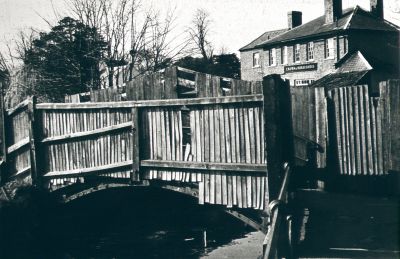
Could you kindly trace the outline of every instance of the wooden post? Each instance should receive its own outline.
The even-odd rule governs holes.
[[[6,161],[6,153],[7,155],[6,148],[5,129],[5,110],[4,99],[3,84],[4,83],[0,82],[0,163],[1,161],[0,170],[0,184],[2,181],[2,177],[4,169],[3,163]]]
[[[132,130],[133,156],[133,166],[131,176],[131,181],[135,182],[140,180],[139,170],[140,166],[140,156],[139,135],[140,134],[139,127],[139,121],[138,108],[132,108]]]
[[[40,149],[40,144],[39,140],[41,131],[41,122],[38,115],[38,111],[36,109],[36,97],[32,96],[30,101],[28,105],[28,111],[30,124],[29,127],[30,155],[30,162],[32,182],[33,185],[38,186],[40,185],[40,174],[41,168],[44,163],[38,162],[38,158],[43,159],[42,155],[43,155]]]
[[[279,75],[270,75],[263,78],[263,91],[264,101],[263,106],[264,112],[265,152],[267,159],[267,161],[269,200],[273,200],[277,198],[279,190],[281,179],[282,166],[285,161],[291,162],[293,155],[292,149],[291,118],[290,95],[288,83],[282,80]],[[266,200],[266,205],[269,203]]]

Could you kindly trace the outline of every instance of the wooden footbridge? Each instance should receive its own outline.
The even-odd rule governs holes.
[[[13,108],[1,113],[2,139],[1,190],[15,183],[31,184],[51,191],[66,202],[99,190],[124,186],[154,186],[168,189],[196,197],[200,204],[211,204],[223,209],[255,228],[266,233],[270,222],[265,244],[265,256],[270,259],[279,254],[282,235],[291,242],[291,220],[285,207],[290,200],[289,192],[291,169],[285,162],[317,172],[325,172],[322,181],[330,176],[369,175],[373,176],[386,175],[399,169],[398,150],[399,136],[395,129],[400,121],[398,111],[399,81],[392,81],[383,87],[380,98],[369,95],[367,86],[357,86],[330,90],[305,88],[289,89],[289,84],[276,75],[268,76],[261,82],[251,82],[208,75],[177,67],[172,67],[160,72],[140,76],[121,89],[107,89],[90,92],[90,102],[80,102],[80,95],[66,98],[71,103],[36,103],[36,98],[30,98]]]
[[[267,79],[263,82],[249,82],[212,76],[172,66],[164,71],[142,76],[125,86],[123,98],[127,101],[114,101],[118,92],[108,89],[92,92],[92,102],[72,103],[36,103],[36,98],[30,98],[4,113],[5,147],[3,153],[2,182],[24,181],[53,192],[68,201],[99,190],[123,186],[148,185],[169,189],[196,197],[199,203],[221,205],[230,213],[259,230],[265,231],[267,226],[262,224],[271,194],[271,181],[267,172],[281,168],[282,160],[274,146],[279,146],[282,132],[278,131],[280,120],[273,112],[280,110],[281,105],[273,91],[288,90],[286,83],[278,78]],[[257,218],[249,218],[234,209],[253,209],[259,212]]]

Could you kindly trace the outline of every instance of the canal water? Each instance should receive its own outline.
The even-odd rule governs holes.
[[[112,189],[98,192],[79,199],[57,208],[56,211],[49,212],[51,216],[48,225],[43,219],[37,229],[41,229],[38,238],[31,238],[30,245],[23,249],[13,248],[12,254],[14,258],[205,258],[257,258],[262,241],[262,236],[236,219],[228,215],[214,206],[198,205],[196,199],[174,192],[158,189],[140,188]]]

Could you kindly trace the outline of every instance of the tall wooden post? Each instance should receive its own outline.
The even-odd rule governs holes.
[[[4,83],[0,82],[0,161],[2,164],[0,164],[0,182],[1,184],[3,171],[4,168],[3,163],[6,161],[6,149],[5,130],[5,110],[4,97],[3,84]]]
[[[132,108],[132,130],[133,155],[133,166],[131,176],[131,181],[134,182],[139,181],[140,179],[139,171],[140,167],[140,155],[139,134],[140,133],[139,126],[139,115],[138,108]]]
[[[263,78],[264,112],[265,151],[267,158],[269,200],[277,199],[282,177],[282,166],[284,162],[291,162],[293,156],[292,145],[291,118],[290,96],[289,83],[281,79],[279,75],[269,75]],[[267,200],[265,204],[269,204]]]
[[[37,158],[37,136],[39,133],[37,129],[37,117],[35,109],[36,103],[36,97],[31,97],[31,99],[28,105],[28,112],[30,124],[29,126],[29,130],[30,152],[30,163],[32,182],[33,186],[38,184],[38,175],[39,177]]]

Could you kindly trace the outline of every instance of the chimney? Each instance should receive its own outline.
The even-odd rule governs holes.
[[[302,12],[298,11],[291,11],[287,13],[288,24],[288,28],[289,30],[296,27],[301,25],[302,23]]]
[[[384,17],[384,11],[383,4],[383,0],[370,0],[370,9],[372,14],[381,19],[385,18]]]
[[[332,23],[336,21],[342,14],[342,1],[340,0],[324,0],[325,2],[325,23]]]

